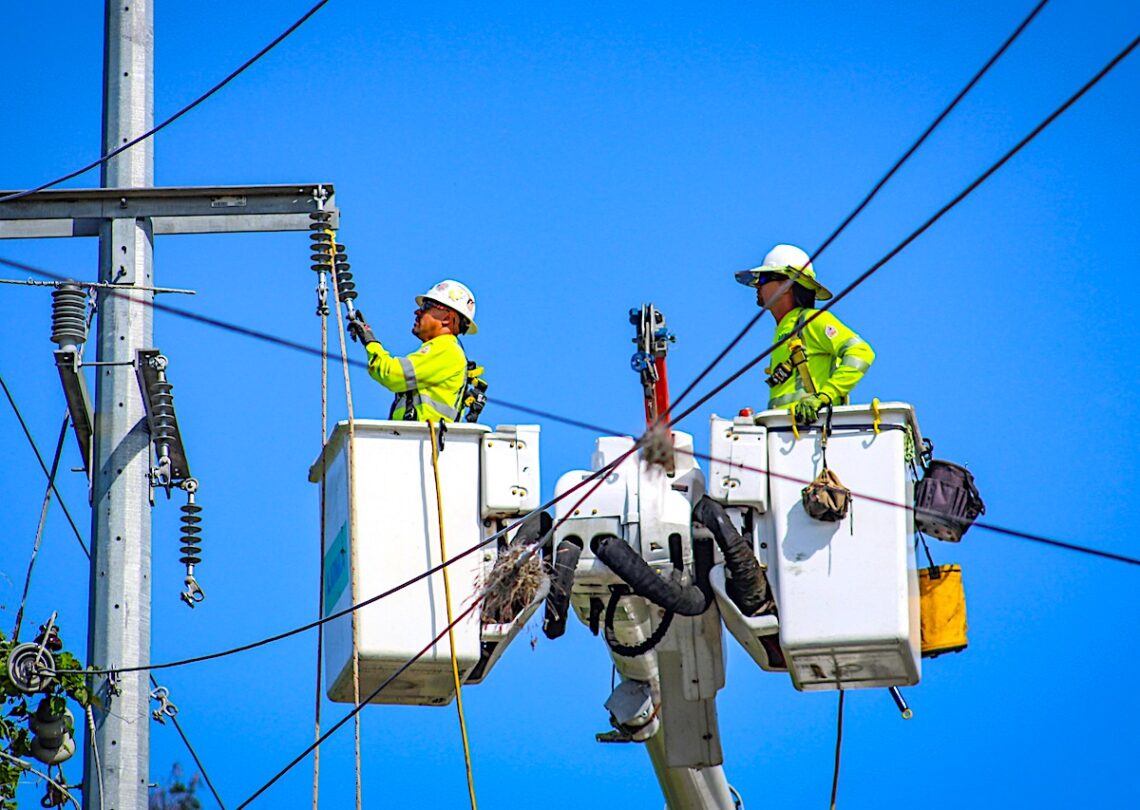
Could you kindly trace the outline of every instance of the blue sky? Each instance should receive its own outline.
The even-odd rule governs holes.
[[[443,276],[461,278],[477,292],[481,330],[467,348],[488,370],[492,395],[631,433],[641,426],[640,386],[629,368],[629,307],[654,301],[678,336],[669,371],[676,392],[749,320],[755,300],[731,278],[781,241],[816,247],[1030,10],[1030,2],[706,4],[377,4],[337,0],[222,93],[156,138],[157,185],[334,182],[363,309],[386,345],[410,352],[412,297]],[[1138,445],[1134,338],[1137,320],[1138,58],[1135,54],[986,184],[836,308],[875,348],[879,357],[855,395],[911,401],[939,456],[970,464],[994,523],[1140,557],[1130,511]],[[936,545],[937,560],[963,564],[969,605],[970,649],[926,664],[922,684],[906,691],[916,716],[904,723],[884,690],[849,693],[840,807],[878,807],[919,800],[925,807],[1122,806],[1135,794],[1135,652],[1136,568],[973,530],[960,546]],[[317,610],[317,492],[305,479],[320,446],[320,380],[317,360],[159,314],[154,341],[170,358],[178,412],[206,511],[201,578],[209,599],[192,613],[179,602],[176,502],[154,508],[153,660],[163,661],[231,646],[308,622]],[[563,639],[513,646],[487,682],[464,693],[481,805],[659,808],[662,804],[645,752],[592,742],[605,723],[610,669],[603,643],[574,622]],[[849,283],[1009,148],[1137,35],[1140,13],[1130,2],[1055,0],[879,198],[815,264],[833,290]],[[34,186],[94,159],[100,143],[102,4],[71,1],[9,8],[2,187]],[[311,633],[255,652],[160,674],[226,805],[236,805],[311,741],[315,639]],[[726,773],[750,806],[821,807],[828,798],[834,741],[835,695],[797,694],[785,677],[762,672],[731,642],[727,686],[719,700]],[[163,302],[316,346],[320,341],[304,234],[162,237],[155,248],[156,283],[199,291]],[[167,116],[227,73],[307,9],[308,2],[200,3],[156,6],[156,117]],[[364,719],[365,806],[463,806],[467,800],[455,711],[369,706]],[[49,452],[65,407],[52,361],[47,290],[0,287],[0,367],[44,453]],[[0,617],[14,618],[44,485],[13,415],[0,408],[1,481],[7,508],[0,562]],[[27,608],[35,621],[58,609],[68,646],[81,649],[86,633],[87,563],[54,505]],[[0,256],[91,281],[97,273],[95,240],[4,242]],[[588,466],[594,435],[550,421],[541,426],[544,495],[564,471]],[[351,806],[352,732],[346,729],[322,749],[322,804]],[[755,370],[681,425],[707,450],[708,415],[759,404],[766,394]],[[308,807],[312,766],[304,762],[260,801],[260,806]],[[152,727],[152,777],[191,760],[171,728]],[[390,397],[355,370],[356,414],[382,417]],[[724,364],[727,375],[770,342],[767,319]],[[66,473],[61,490],[86,534],[83,476]],[[492,403],[486,423],[532,421]],[[333,393],[332,418],[344,416],[343,396]],[[345,709],[325,703],[326,724]],[[69,441],[64,465],[80,463]],[[71,184],[97,186],[95,172]]]

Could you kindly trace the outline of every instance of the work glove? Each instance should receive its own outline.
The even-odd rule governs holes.
[[[355,317],[349,320],[346,329],[354,341],[358,341],[365,346],[372,342],[377,342],[375,335],[370,326],[364,321],[362,313],[356,309]]]
[[[817,419],[819,410],[825,406],[831,404],[830,398],[825,394],[811,394],[797,401],[794,406],[794,413],[795,419],[798,424],[809,424],[813,422]]]

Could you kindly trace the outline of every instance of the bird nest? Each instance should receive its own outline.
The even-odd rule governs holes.
[[[488,578],[486,594],[481,611],[482,623],[505,624],[513,622],[535,598],[546,576],[542,563],[534,547],[526,544],[512,546],[500,554]]]

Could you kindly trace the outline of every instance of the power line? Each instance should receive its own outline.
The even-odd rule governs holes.
[[[177,718],[176,714],[169,715],[178,734],[184,743],[200,772],[203,778],[218,804],[221,810],[225,810],[225,806],[218,792],[208,774],[201,760]],[[150,680],[153,687],[158,688],[159,684],[152,674]]]
[[[79,531],[77,526],[56,486],[47,466],[8,387],[5,382],[2,373],[0,373],[0,384],[38,461],[41,468],[51,484],[51,490],[55,495],[85,555],[90,559],[90,552]]]
[[[69,415],[65,414],[61,427],[50,470],[48,483],[43,497],[37,530],[27,569],[24,587],[20,603],[17,612],[13,631],[11,637],[14,642],[18,641],[26,604],[30,589],[35,564],[40,548],[50,501],[67,431],[70,421]]]
[[[868,193],[810,256],[809,262],[814,262],[864,209],[902,166],[912,156],[958,104],[980,80],[1021,34],[1046,4],[1049,0],[1041,0],[950,102],[935,118],[916,140],[890,168]],[[753,328],[767,309],[765,304],[747,324],[712,361],[682,392],[674,401],[666,413],[670,413],[723,359]],[[779,297],[788,287],[779,288],[774,298]]]
[[[974,520],[972,525],[984,530],[1028,540],[1086,554],[1134,565],[1140,566],[1140,559],[1056,539],[1033,533],[1006,528],[986,521]],[[810,484],[811,480],[772,471],[693,451],[677,449],[676,452],[706,461],[724,464],[734,468],[758,473],[789,482],[806,485]],[[910,512],[916,512],[916,506],[868,494],[852,491],[852,497],[891,507],[904,509]]]
[[[432,648],[436,644],[455,626],[465,619],[482,603],[484,596],[480,596],[452,622],[447,625],[426,645],[380,684],[371,694],[354,707],[323,734],[237,807],[236,810],[242,810],[250,804],[310,753],[370,703],[386,688]]]
[[[358,704],[343,717],[241,804],[235,810],[242,810],[246,807],[347,722],[358,714],[362,708],[370,703],[390,684],[418,660],[483,602],[491,586],[489,584],[463,613],[452,621],[424,647],[416,653],[395,672],[387,678],[366,698]],[[636,443],[617,458],[560,496],[565,497],[591,480],[595,480],[594,486],[549,530],[553,533],[604,482],[607,472],[621,463],[637,449]],[[541,538],[515,562],[515,566],[521,566],[542,544]]]
[[[45,495],[44,507],[46,508],[48,493],[54,492],[61,509],[67,517],[72,529],[86,556],[90,560],[91,554],[83,540],[62,496],[55,487],[54,481],[69,420],[65,416],[50,472],[44,463],[37,446],[9,390],[0,374],[0,383],[19,421],[27,439],[48,479],[48,489]],[[219,805],[224,810],[224,805],[212,783],[204,766],[176,718],[172,717],[175,727],[182,738]],[[17,617],[13,639],[17,638],[20,622],[25,602],[27,598],[40,537],[38,532],[36,543],[29,565],[23,596]],[[151,676],[152,684],[157,687],[157,681]]]
[[[47,189],[83,174],[92,169],[97,167],[154,135],[200,105],[227,85],[290,35],[330,1],[320,0],[314,6],[282,33],[222,80],[197,98],[151,129],[81,168],[31,189],[0,196],[0,203],[16,200]]]
[[[592,481],[602,479],[635,450],[636,446],[546,503],[475,545],[413,577],[361,602],[299,627],[268,637],[236,647],[179,660],[143,666],[113,669],[55,670],[56,674],[71,674],[104,675],[168,669],[217,659],[255,649],[313,629],[348,615],[390,596],[438,572],[504,536],[521,525],[534,514],[544,511]]]
[[[679,415],[673,423],[679,422],[768,356],[777,348],[800,333],[805,327],[848,295],[922,234],[964,199],[1006,163],[1110,72],[1140,44],[1140,37],[1136,37],[1087,82],[1025,136],[999,159],[882,258],[865,271],[795,329],[758,355],[752,360]]]
[[[154,301],[148,301],[143,303],[160,312],[259,341],[316,357],[329,357],[328,353],[310,345],[223,320],[207,316],[177,307]],[[545,418],[567,425],[606,434],[620,434],[624,431],[614,431],[602,426],[494,397],[489,396],[487,401],[504,408]],[[32,265],[6,258],[0,257],[0,264],[57,282],[72,282],[68,277]],[[352,367],[368,370],[368,363],[350,357],[347,361]],[[126,298],[127,294],[109,290],[100,290],[100,294]]]

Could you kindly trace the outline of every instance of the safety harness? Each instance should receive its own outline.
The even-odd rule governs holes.
[[[421,421],[417,408],[425,402],[453,421],[459,421],[461,416],[469,423],[476,423],[487,401],[486,392],[488,385],[482,377],[485,370],[474,361],[467,360],[464,385],[460,389],[453,406],[425,398],[418,390],[412,389],[395,395],[389,414],[390,420],[402,404],[404,408],[402,420],[409,422]]]

